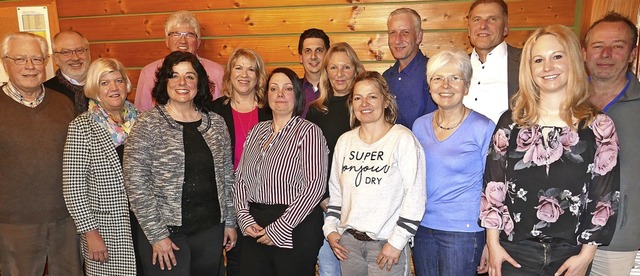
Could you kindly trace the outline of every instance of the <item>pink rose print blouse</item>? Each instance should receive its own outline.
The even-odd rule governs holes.
[[[580,127],[576,132],[567,127],[562,128],[536,125],[528,128],[520,128],[511,121],[511,112],[507,111],[500,119],[493,137],[487,158],[479,219],[479,223],[482,227],[501,230],[501,239],[512,241],[524,240],[543,236],[560,238],[572,244],[609,244],[615,229],[619,197],[618,138],[613,121],[608,116],[601,114],[586,128]]]

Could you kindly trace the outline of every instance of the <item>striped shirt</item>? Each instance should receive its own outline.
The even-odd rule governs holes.
[[[249,213],[249,202],[272,205],[282,204],[288,206],[283,215],[275,221],[265,227],[266,232],[276,246],[283,248],[293,248],[292,234],[293,230],[318,204],[326,188],[327,175],[328,147],[319,127],[299,117],[295,116],[287,122],[283,129],[278,133],[274,133],[272,129],[272,120],[260,122],[249,132],[238,168],[234,188],[234,202],[238,215],[238,222],[244,234],[247,226],[257,223]],[[271,135],[275,136],[269,141]]]

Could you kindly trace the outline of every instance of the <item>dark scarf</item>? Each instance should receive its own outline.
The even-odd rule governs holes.
[[[61,70],[58,69],[56,72],[56,76],[59,82],[67,88],[74,93],[75,97],[74,101],[76,112],[79,114],[83,112],[88,110],[88,98],[85,97],[84,93],[83,86],[74,85],[65,78],[62,74]]]

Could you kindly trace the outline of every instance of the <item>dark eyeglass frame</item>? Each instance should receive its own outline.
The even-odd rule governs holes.
[[[63,56],[64,57],[70,57],[74,54],[78,55],[79,56],[85,54],[88,50],[89,52],[89,48],[79,48],[75,49],[65,50],[59,51],[55,51],[54,54],[58,54]]]

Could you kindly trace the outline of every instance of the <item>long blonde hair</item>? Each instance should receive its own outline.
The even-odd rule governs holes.
[[[556,24],[537,29],[527,40],[522,51],[522,57],[520,65],[519,82],[519,89],[511,101],[512,119],[517,125],[524,126],[533,126],[538,120],[540,115],[539,111],[540,89],[534,82],[531,69],[532,57],[532,48],[541,36],[546,35],[551,35],[557,38],[566,51],[566,56],[569,61],[569,65],[567,89],[566,97],[561,107],[560,117],[569,126],[573,129],[577,129],[576,119],[580,122],[585,121],[583,127],[587,127],[589,123],[593,120],[597,112],[589,101],[587,74],[583,64],[582,54],[578,38],[572,30],[565,26]]]
[[[324,57],[321,68],[321,74],[319,86],[319,97],[309,105],[310,107],[321,111],[324,113],[328,112],[327,106],[325,105],[333,95],[334,91],[329,79],[327,71],[328,63],[332,55],[338,52],[342,52],[346,54],[355,68],[354,79],[361,73],[365,71],[363,64],[359,59],[354,49],[346,42],[340,42],[331,46]],[[347,88],[351,91],[355,82],[352,82],[351,87]]]

